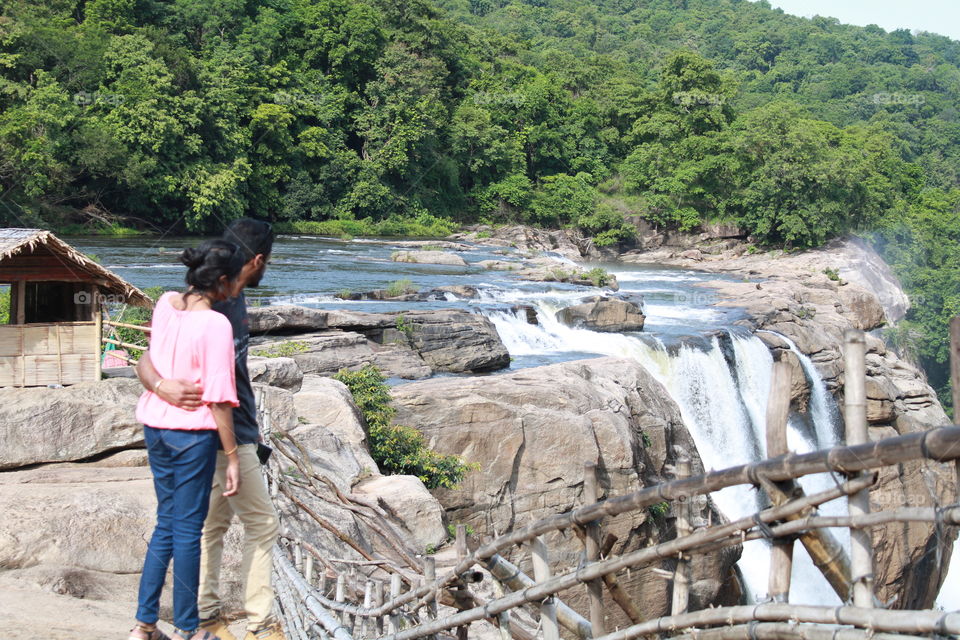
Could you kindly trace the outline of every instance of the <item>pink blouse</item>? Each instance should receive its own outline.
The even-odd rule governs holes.
[[[203,405],[192,412],[169,404],[151,391],[145,391],[140,397],[136,410],[137,420],[150,427],[193,430],[218,428],[208,404],[213,403],[229,403],[235,407],[239,405],[236,390],[233,333],[229,320],[219,312],[211,310],[180,311],[172,306],[171,298],[181,294],[167,291],[157,302],[152,317],[149,356],[156,371],[163,379],[183,379],[192,381],[201,386]]]

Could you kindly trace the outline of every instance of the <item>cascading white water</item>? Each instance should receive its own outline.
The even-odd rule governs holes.
[[[768,348],[756,336],[731,332],[719,337],[715,335],[702,347],[687,343],[669,350],[656,338],[597,332],[569,327],[555,320],[555,313],[563,304],[544,296],[522,301],[537,308],[539,325],[528,324],[524,314],[508,311],[487,311],[511,355],[573,352],[633,357],[645,366],[666,388],[679,407],[685,423],[691,432],[705,467],[717,469],[759,460],[765,456],[765,415],[773,359]],[[829,586],[802,548],[797,544],[790,602],[812,604],[838,603]],[[835,411],[831,410],[829,393],[809,359],[797,350],[811,383],[811,411],[808,417],[824,446],[835,444]],[[757,600],[766,592],[769,558],[768,544],[763,541],[747,542],[739,564],[749,593]],[[749,487],[734,487],[712,494],[716,505],[727,518],[734,519],[752,514],[761,506],[757,492]],[[798,426],[805,417],[791,416],[790,444],[811,451],[815,445]],[[822,490],[825,480],[818,478],[804,484],[807,490]],[[721,340],[729,342],[726,356]]]

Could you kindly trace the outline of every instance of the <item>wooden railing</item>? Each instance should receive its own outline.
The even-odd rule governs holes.
[[[767,417],[768,459],[691,477],[689,460],[678,459],[675,480],[599,501],[595,466],[585,465],[584,504],[573,511],[544,518],[473,548],[463,526],[457,526],[455,565],[437,577],[433,557],[416,558],[404,551],[404,543],[380,515],[376,505],[344,493],[312,467],[306,454],[288,434],[273,433],[280,454],[267,470],[272,495],[283,494],[304,513],[357,551],[365,560],[338,560],[325,556],[304,540],[286,536],[274,552],[278,606],[289,638],[300,640],[316,638],[399,640],[434,638],[447,632],[465,640],[471,623],[486,620],[498,628],[502,640],[559,640],[561,626],[569,636],[599,640],[627,640],[648,636],[751,639],[764,638],[904,638],[912,635],[960,635],[960,613],[882,609],[875,600],[870,528],[894,522],[929,522],[947,526],[960,525],[960,504],[870,511],[869,491],[877,482],[877,469],[910,461],[957,462],[960,458],[960,427],[952,425],[872,442],[867,441],[864,340],[861,332],[848,332],[845,341],[844,413],[847,445],[805,454],[790,453],[785,445],[790,382],[789,367],[778,362],[774,367]],[[773,542],[768,590],[770,603],[689,611],[690,557],[763,537]],[[665,501],[671,502],[677,519],[676,538],[620,555],[610,555],[602,543],[603,520]],[[673,573],[671,614],[647,621],[616,580],[618,572],[649,566],[668,558],[677,560]],[[737,521],[696,528],[692,516],[692,498],[738,484],[761,488],[769,494],[773,505]],[[308,509],[303,491],[343,505],[361,516],[397,552],[398,562],[375,556]],[[794,541],[801,541],[845,605],[834,607],[789,604]],[[572,527],[581,531],[585,558],[581,566],[551,576],[545,535]],[[833,473],[835,487],[806,496],[794,481],[814,473]],[[606,629],[603,606],[604,589],[632,623],[626,629]],[[586,618],[559,600],[558,594],[584,584],[590,609]],[[960,318],[951,324],[955,407],[960,407],[957,383],[960,378]],[[528,577],[501,555],[520,544],[529,552],[535,576]],[[852,541],[850,559],[825,530],[831,527],[849,527]],[[849,510],[846,516],[823,516],[816,511],[819,506],[844,497]],[[486,600],[471,590],[473,584],[489,575],[494,582],[494,599]],[[389,577],[389,588],[361,572],[374,569]],[[297,478],[281,472],[281,464],[298,470]]]
[[[147,351],[148,345],[135,344],[122,341],[118,339],[101,336],[101,344],[109,344],[124,349],[132,349],[141,352]],[[131,329],[141,331],[148,337],[151,331],[150,327],[108,320],[103,321],[103,332],[106,333],[106,327]],[[138,360],[129,355],[124,355],[116,353],[111,353],[110,355],[126,362],[131,365],[135,365]],[[110,334],[116,335],[114,331]]]

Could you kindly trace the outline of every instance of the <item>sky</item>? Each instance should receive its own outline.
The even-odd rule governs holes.
[[[841,23],[865,26],[872,23],[890,31],[900,28],[933,32],[960,40],[960,0],[768,0],[773,7],[781,8],[787,13],[803,17],[811,17],[818,15],[838,18]]]

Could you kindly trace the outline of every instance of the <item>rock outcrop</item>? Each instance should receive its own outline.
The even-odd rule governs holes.
[[[71,421],[83,421],[85,428],[45,433],[50,439],[36,440],[18,460],[8,455],[7,464],[33,464],[74,450],[79,458],[98,456],[94,461],[43,465],[0,472],[0,567],[0,629],[4,638],[52,637],[66,638],[107,636],[130,626],[136,609],[137,584],[156,509],[152,478],[143,449],[127,449],[102,457],[112,450],[142,443],[141,425],[131,422],[140,383],[128,380],[109,380],[63,389],[3,389],[4,425],[28,417],[22,410],[38,393],[47,398],[43,418],[53,425],[64,425],[56,412],[74,411]],[[379,470],[366,451],[362,421],[347,389],[335,381],[306,375],[300,393],[256,383],[255,390],[268,417],[263,423],[297,441],[313,470],[356,504],[343,504],[334,491],[298,492],[301,500],[324,521],[348,536],[366,552],[403,563],[379,532],[393,530],[410,556],[446,539],[442,508],[417,478],[401,476],[380,479]],[[324,528],[281,493],[275,500],[289,533],[306,538],[328,558],[364,559],[332,532]],[[232,527],[226,537],[221,591],[227,611],[241,611],[242,528]],[[273,457],[276,473],[289,473],[290,462],[278,450]],[[168,620],[172,617],[168,583],[161,605],[161,617]],[[112,400],[107,411],[91,399]],[[358,505],[369,511],[373,517],[358,516]],[[67,442],[88,440],[81,449]],[[27,423],[25,427],[42,428],[41,423]]]
[[[557,312],[557,319],[569,326],[585,328],[601,332],[623,332],[642,331],[644,324],[645,318],[640,307],[633,302],[597,296],[588,299],[581,304],[564,308]]]
[[[82,460],[105,452],[139,446],[143,443],[142,426],[135,418],[133,409],[143,389],[138,380],[116,378],[94,383],[86,383],[59,389],[39,388],[0,388],[0,430],[4,444],[0,451],[0,469],[10,469],[40,463]]]
[[[297,344],[287,350],[303,372],[330,375],[342,368],[355,369],[369,363],[376,364],[389,376],[413,379],[427,377],[435,371],[462,373],[491,371],[509,366],[509,354],[490,320],[481,315],[455,309],[414,311],[382,314],[340,311],[323,311],[288,305],[251,309],[252,351],[277,349],[286,341]]]
[[[391,256],[391,260],[395,262],[445,265],[451,266],[468,267],[467,263],[463,258],[456,254],[442,251],[421,250],[419,251],[400,251],[394,252]]]
[[[398,412],[395,421],[420,428],[432,448],[480,464],[480,469],[469,473],[458,490],[435,490],[451,522],[468,524],[481,536],[495,535],[582,504],[583,462],[597,463],[605,495],[618,495],[660,482],[667,476],[680,448],[692,456],[698,473],[703,471],[693,442],[666,390],[637,362],[629,359],[603,358],[529,369],[514,373],[471,379],[436,379],[397,386],[392,393]],[[605,521],[604,530],[619,537],[614,553],[629,551],[673,535],[664,521],[643,510]],[[730,578],[738,550],[696,557],[694,570],[698,607],[715,602],[723,584]],[[662,615],[669,607],[669,588],[647,568],[634,572],[630,578],[621,577],[647,616]],[[574,536],[551,538],[551,557],[566,570],[577,563],[582,546]],[[699,519],[716,518],[704,498],[696,504]],[[576,603],[582,594],[579,590],[563,596]]]

